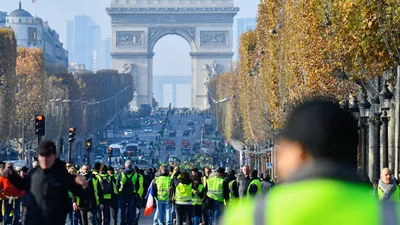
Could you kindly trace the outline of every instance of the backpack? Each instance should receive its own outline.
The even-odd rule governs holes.
[[[112,183],[111,179],[107,179],[106,177],[102,177],[100,181],[101,189],[102,187],[103,194],[112,194],[114,191],[113,183]]]

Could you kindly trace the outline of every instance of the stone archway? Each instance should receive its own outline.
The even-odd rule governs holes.
[[[209,108],[207,85],[208,79],[230,69],[233,55],[232,48],[232,31],[233,19],[239,9],[234,7],[233,0],[112,0],[111,7],[106,9],[111,18],[112,32],[112,60],[113,68],[122,72],[127,70],[125,65],[130,65],[135,68],[137,88],[137,104],[152,104],[153,63],[154,47],[158,40],[167,35],[178,35],[184,38],[189,44],[191,48],[192,66],[192,107],[203,109]]]

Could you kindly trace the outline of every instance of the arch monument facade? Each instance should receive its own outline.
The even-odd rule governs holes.
[[[239,9],[234,6],[233,0],[112,0],[111,7],[105,9],[111,18],[112,34],[112,46],[111,53],[113,69],[132,74],[136,88],[135,95],[137,105],[144,104],[151,104],[153,95],[153,49],[158,40],[167,35],[178,35],[184,38],[189,44],[191,48],[190,55],[192,59],[192,80],[191,101],[192,107],[202,109],[209,108],[207,82],[210,77],[218,76],[222,72],[229,71],[232,63],[233,25],[233,20]]]

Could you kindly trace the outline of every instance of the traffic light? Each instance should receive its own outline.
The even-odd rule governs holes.
[[[112,155],[113,148],[111,147],[109,147],[108,150],[108,157],[111,157]]]
[[[86,141],[86,150],[89,151],[92,149],[92,138],[87,138]]]
[[[233,147],[232,149],[231,147],[230,152],[232,152],[233,154],[234,150]]]
[[[45,116],[41,114],[39,114],[35,116],[35,133],[40,136],[44,136],[45,134]]]
[[[74,136],[75,137],[76,128],[72,127],[69,129],[69,137],[68,142],[74,142],[75,140]]]

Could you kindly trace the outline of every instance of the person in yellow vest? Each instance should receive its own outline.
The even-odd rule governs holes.
[[[99,181],[101,179],[99,175],[100,173],[100,169],[102,165],[100,162],[95,162],[92,169],[92,174],[96,176]],[[103,221],[102,212],[103,210],[99,208],[97,210],[97,224],[101,224],[103,223],[102,219]]]
[[[169,172],[164,165],[160,166],[159,172],[156,176],[154,183],[153,189],[157,207],[156,212],[154,216],[154,224],[161,224],[172,225],[173,223],[172,212],[171,213],[172,207],[171,203],[169,200],[169,190],[171,183],[171,177],[169,176]]]
[[[251,179],[247,189],[247,193],[246,196],[249,197],[253,197],[262,193],[262,187],[261,182],[257,175],[258,175],[258,171],[256,170],[252,170],[250,174],[250,179]]]
[[[82,224],[82,222],[81,215],[79,210],[74,210],[73,206],[73,195],[69,190],[68,195],[70,199],[71,208],[71,212],[67,215],[69,215],[70,223],[72,225],[77,225]],[[78,174],[76,169],[74,166],[70,166],[68,170],[68,173],[72,175],[72,176],[76,176]]]
[[[117,189],[119,193],[119,200],[121,212],[121,225],[133,225],[135,220],[136,212],[135,204],[137,192],[139,188],[138,174],[132,169],[132,163],[129,159],[125,163],[125,170],[121,172],[118,176],[117,181]]]
[[[144,183],[144,177],[143,175],[144,171],[139,169],[136,165],[135,167],[135,171],[138,175],[139,184],[139,188],[137,193],[136,202],[136,215],[134,225],[138,225],[139,223],[141,208],[143,207]]]
[[[224,178],[225,169],[221,167],[216,170],[215,176],[213,173],[207,181],[207,186],[205,187],[206,199],[206,203],[207,207],[212,213],[212,224],[218,224],[218,220],[219,220],[224,208],[224,203],[229,204],[229,184]]]
[[[113,201],[113,197],[117,192],[116,186],[115,186],[111,176],[107,173],[108,169],[106,165],[102,165],[100,168],[99,178],[99,182],[102,189],[103,195],[103,207],[101,211],[102,223],[102,225],[110,225],[111,219],[111,208]]]
[[[230,191],[229,194],[230,201],[234,200],[239,198],[238,185],[237,180],[236,182],[235,171],[233,169],[229,169],[227,175],[226,181],[228,182],[229,190]]]
[[[193,225],[199,225],[202,215],[202,208],[204,196],[204,186],[201,182],[201,181],[200,177],[196,176],[193,176],[193,193],[192,197],[193,213]]]
[[[382,168],[381,173],[377,191],[379,200],[387,200],[400,201],[400,189],[392,175],[391,171],[387,168]]]
[[[98,225],[98,221],[97,216],[98,212],[98,208],[103,208],[103,192],[97,176],[93,174],[90,170],[90,166],[86,164],[82,166],[81,170],[81,175],[85,177],[88,183],[88,188],[84,189],[84,194],[80,197],[73,196],[73,210],[80,210],[83,225]]]
[[[205,225],[209,225],[210,221],[210,215],[208,207],[207,209],[207,204],[203,204],[203,213],[202,211],[203,215],[204,223]],[[211,176],[211,169],[208,167],[204,167],[203,171],[202,182],[205,188],[207,185],[207,179],[208,181],[210,174]]]
[[[395,202],[385,201],[381,202],[372,196],[370,185],[362,181],[357,173],[358,129],[358,123],[349,111],[342,108],[336,103],[325,100],[315,100],[305,102],[291,112],[275,148],[277,155],[277,170],[279,177],[283,182],[269,191],[268,195],[245,201],[228,208],[222,221],[223,225],[296,225],[300,224],[315,225],[365,225],[400,224],[400,207]]]
[[[176,216],[177,220],[176,225],[184,225],[184,217],[186,220],[186,225],[192,225],[192,196],[193,190],[192,181],[190,178],[190,174],[186,171],[182,171],[180,179],[172,180],[170,192],[171,190],[170,199],[174,204],[176,208]]]
[[[112,193],[111,202],[112,215],[114,223],[114,225],[117,225],[118,218],[118,191],[116,187],[116,177],[118,177],[118,174],[117,174],[112,166],[108,166],[110,167],[107,167],[107,172],[110,177],[115,188],[114,191],[114,193]]]

